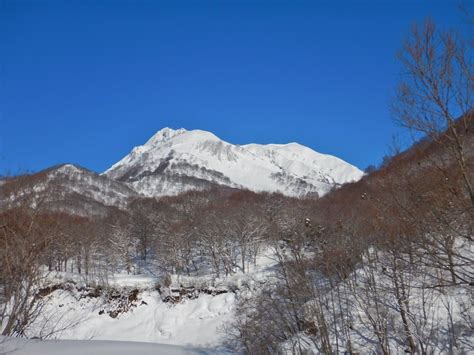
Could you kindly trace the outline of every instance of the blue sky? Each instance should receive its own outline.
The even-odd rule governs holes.
[[[225,140],[237,144],[298,142],[321,152],[336,155],[362,168],[380,162],[398,129],[392,121],[389,106],[400,70],[394,57],[411,25],[430,16],[443,27],[459,26],[462,21],[455,1],[418,0],[330,1],[123,1],[82,1],[0,0],[0,174],[35,171],[64,162],[75,163],[99,172],[104,170],[163,127],[209,130]]]

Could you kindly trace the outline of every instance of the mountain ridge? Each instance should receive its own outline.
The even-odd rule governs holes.
[[[255,144],[235,145],[220,139],[211,132],[200,130],[173,129],[166,127],[154,134],[145,144],[133,148],[131,152],[109,168],[101,175],[126,183],[145,196],[152,197],[177,194],[190,190],[201,190],[211,183],[236,188],[242,188],[257,192],[278,192],[288,196],[301,197],[312,195],[322,196],[336,186],[360,179],[363,175],[362,171],[341,159],[331,155],[319,153],[310,148],[294,142],[285,144]]]
[[[157,198],[165,196],[174,196],[189,191],[201,191],[216,188],[242,189],[257,192],[279,193],[292,197],[318,197],[347,182],[358,180],[364,175],[360,170],[336,157],[316,152],[309,148],[297,143],[279,144],[255,144],[235,145],[222,140],[212,133],[207,131],[164,128],[156,133],[142,145],[134,148],[123,158],[102,174],[96,173],[84,167],[69,163],[52,166],[34,174],[8,178],[0,180],[0,209],[12,207],[20,201],[27,201],[31,207],[39,205],[48,210],[63,211],[85,216],[91,214],[106,215],[111,207],[125,211],[133,200],[143,198]]]

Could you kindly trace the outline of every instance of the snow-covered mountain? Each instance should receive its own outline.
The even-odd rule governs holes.
[[[84,168],[69,164],[55,166],[32,175],[21,176],[6,180],[0,187],[0,209],[14,206],[23,202],[32,207],[40,207],[47,210],[57,210],[79,215],[105,215],[107,210],[112,207],[122,209],[126,209],[130,199],[140,197],[135,191],[125,184],[107,178]]]
[[[361,170],[334,156],[319,153],[309,148],[296,143],[259,145],[261,144],[235,145],[225,142],[208,131],[164,128],[158,132],[142,146],[135,147],[132,151],[103,174],[112,179],[126,183],[138,192],[146,196],[174,195],[189,190],[201,190],[214,185],[248,189],[257,192],[279,192],[289,196],[323,195],[335,186],[360,179],[363,174]]]

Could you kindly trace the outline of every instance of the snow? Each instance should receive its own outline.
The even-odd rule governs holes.
[[[29,328],[26,335],[31,338],[35,337],[68,340],[120,341],[153,343],[175,345],[192,349],[196,348],[223,353],[227,335],[224,327],[235,318],[234,309],[239,296],[238,289],[243,287],[253,289],[268,281],[272,274],[276,261],[273,257],[272,248],[263,249],[255,265],[250,266],[246,274],[238,273],[218,279],[210,275],[194,276],[172,275],[171,289],[193,286],[197,289],[207,288],[226,292],[213,295],[201,292],[194,298],[184,298],[178,303],[164,302],[156,287],[161,281],[153,275],[135,275],[117,274],[107,279],[107,286],[102,288],[123,295],[126,299],[131,291],[138,290],[138,296],[134,305],[114,318],[108,314],[117,308],[119,302],[105,293],[98,297],[88,297],[89,289],[84,290],[85,283],[97,285],[100,280],[91,278],[84,280],[81,275],[61,272],[48,274],[48,282],[53,285],[62,284],[70,285],[64,289],[58,289],[44,298],[46,302],[41,314]]]
[[[57,334],[58,338],[65,339],[122,340],[180,345],[199,346],[212,348],[220,345],[225,334],[221,328],[231,318],[235,297],[234,293],[227,293],[215,296],[202,294],[196,299],[183,301],[176,304],[162,302],[158,292],[149,290],[139,293],[139,306],[121,314],[117,318],[113,318],[106,313],[98,314],[102,310],[110,310],[110,305],[105,300],[87,299],[78,300],[73,296],[63,291],[56,291],[51,295],[50,302],[43,315],[44,321],[54,314],[55,319],[60,319],[61,324],[65,329]],[[36,325],[37,329],[41,329],[44,323],[39,319]],[[77,319],[81,320],[69,329],[68,325],[74,323]],[[55,326],[59,325],[55,321]]]
[[[167,141],[177,136],[186,132],[186,130],[184,129],[173,130],[173,129],[166,127],[159,131],[153,136],[145,143],[145,146],[153,146],[159,143],[162,143]]]
[[[104,355],[129,355],[133,354],[150,355],[162,354],[171,355],[204,354],[209,354],[212,352],[201,349],[160,344],[138,343],[134,342],[104,341],[57,340],[49,340],[45,341],[16,338],[10,338],[0,337],[0,354],[30,355],[61,355],[65,354],[72,355],[82,355],[86,354],[91,355],[99,354]]]
[[[156,278],[149,275],[143,274],[136,275],[123,273],[116,273],[108,276],[106,282],[108,287],[117,288],[123,287],[143,289],[149,289],[155,287],[157,280]],[[96,275],[90,274],[86,277],[85,275],[81,274],[66,272],[58,272],[54,271],[48,273],[49,282],[54,283],[60,283],[69,281],[73,281],[76,285],[84,286],[87,284],[93,284],[97,285],[103,282],[101,278],[104,275]]]
[[[296,143],[259,145],[261,144],[234,145],[219,139],[212,133],[200,130],[188,131],[182,128],[177,130],[165,128],[158,132],[144,145],[134,148],[131,153],[103,173],[111,178],[119,178],[131,170],[135,179],[131,184],[140,193],[150,196],[178,193],[190,188],[183,186],[174,186],[170,189],[164,188],[156,189],[156,185],[167,183],[152,173],[164,162],[180,164],[181,166],[166,169],[177,176],[190,176],[234,187],[244,188],[258,192],[279,192],[292,196],[299,196],[316,192],[320,195],[327,193],[333,186],[360,179],[363,174],[359,169],[336,157],[316,152],[309,148]],[[215,181],[201,169],[189,169],[190,165],[223,174],[224,179]],[[183,168],[181,163],[186,163],[188,168]],[[145,171],[147,176],[141,176]]]
[[[87,291],[82,290],[85,281],[77,275],[68,273],[55,273],[48,276],[51,284],[70,282],[74,289],[59,289],[46,296],[46,305],[40,316],[27,331],[27,337],[47,337],[62,341],[49,341],[43,342],[20,339],[8,339],[2,343],[0,338],[0,353],[19,348],[15,354],[74,354],[79,351],[104,354],[161,353],[166,354],[221,353],[229,351],[224,347],[227,338],[226,327],[239,316],[235,311],[237,301],[247,294],[254,294],[277,281],[275,271],[277,262],[272,247],[262,249],[255,265],[250,266],[246,274],[237,273],[227,277],[215,278],[210,275],[194,276],[172,275],[171,289],[190,286],[227,291],[216,295],[200,293],[194,298],[184,298],[176,303],[164,302],[156,287],[160,280],[152,275],[135,275],[117,274],[107,280],[108,292],[118,292],[127,299],[130,292],[137,289],[139,294],[133,306],[113,317],[108,313],[118,308],[116,299],[103,294],[99,297],[86,297]],[[471,306],[472,296],[468,288],[447,289],[441,292],[432,288],[421,295],[421,289],[414,286],[424,284],[426,275],[420,272],[407,282],[411,285],[410,298],[413,322],[418,322],[424,311],[429,314],[429,323],[426,329],[436,335],[430,337],[430,347],[436,353],[447,352],[449,318],[448,313],[453,315],[454,323],[459,327],[462,323],[462,314],[467,315]],[[373,348],[376,340],[367,319],[370,308],[370,293],[364,292],[366,273],[372,270],[363,264],[349,275],[347,281],[339,284],[338,291],[343,296],[344,312],[356,320],[356,326],[350,335],[354,350],[363,354],[369,348]],[[378,295],[387,306],[390,319],[397,319],[397,305],[390,293]],[[374,277],[377,284],[386,291],[393,287],[382,269],[376,267]],[[328,305],[335,291],[322,279],[323,284],[317,285]],[[472,349],[472,334],[467,333],[458,339],[459,349]],[[402,353],[406,347],[394,337],[389,343],[395,353]],[[289,339],[281,344],[282,353],[291,353],[293,340]],[[317,353],[308,337],[307,349]],[[307,303],[309,310],[314,309],[311,299]],[[298,334],[299,340],[304,339],[308,334]],[[339,340],[339,350],[343,350],[345,345]],[[396,327],[390,331],[400,336]],[[430,301],[425,304],[421,303],[423,299]],[[313,312],[308,312],[308,317],[312,317]],[[326,318],[331,321],[330,312]]]

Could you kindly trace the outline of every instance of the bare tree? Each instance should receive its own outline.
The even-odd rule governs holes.
[[[466,151],[473,148],[469,145],[468,132],[472,129],[474,113],[473,108],[474,78],[471,48],[465,45],[459,35],[451,31],[440,32],[432,20],[427,20],[422,27],[414,26],[410,36],[406,41],[398,56],[403,68],[402,80],[398,88],[396,99],[393,106],[397,121],[403,126],[421,133],[444,146],[456,165],[463,180],[465,189],[470,199],[472,208],[474,204],[473,168],[466,155]]]
[[[0,324],[2,329],[2,335],[11,335],[22,336],[28,326],[38,315],[42,307],[42,301],[35,296],[41,281],[44,277],[42,266],[45,260],[44,255],[50,243],[50,232],[55,223],[54,216],[41,216],[31,210],[16,208],[2,214],[0,218],[0,284]]]

